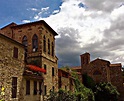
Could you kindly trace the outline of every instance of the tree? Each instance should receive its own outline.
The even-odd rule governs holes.
[[[115,86],[114,86],[110,83],[100,83],[96,85],[96,89],[94,93],[95,95],[95,101],[118,101],[119,93],[116,88]]]
[[[94,101],[94,95],[91,89],[87,88],[79,81],[78,76],[77,74],[73,72],[72,75],[74,78],[75,90],[78,101]]]

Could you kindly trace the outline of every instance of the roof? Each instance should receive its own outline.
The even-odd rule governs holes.
[[[97,58],[97,59],[94,60],[89,63],[92,63],[96,61],[101,61],[111,63],[109,61]]]
[[[71,67],[71,69],[81,69],[81,66],[73,66],[75,67]]]
[[[87,55],[85,54],[90,55],[90,53],[86,52],[84,52],[86,53],[80,55],[80,56]]]
[[[21,46],[24,47],[24,45],[8,37],[0,33],[0,37],[8,40]]]
[[[12,27],[12,26],[16,26],[17,24],[13,22],[1,28],[1,30],[9,26]]]
[[[61,72],[69,74],[69,72],[67,72],[67,71],[62,69],[58,69],[58,71],[62,71]]]
[[[29,25],[34,24],[42,23],[43,24],[48,28],[49,28],[49,29],[54,35],[58,35],[47,23],[43,20],[39,20],[41,21],[37,21],[28,23],[22,24],[15,26],[11,27],[14,28],[25,26]]]
[[[118,64],[110,64],[110,67],[121,67],[122,66],[121,63],[116,63]]]

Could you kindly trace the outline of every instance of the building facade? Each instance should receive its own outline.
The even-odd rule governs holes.
[[[22,82],[24,67],[24,46],[21,44],[1,34],[0,35],[0,92],[4,92],[0,94],[0,100],[2,100],[2,99],[6,101],[18,101],[20,96],[20,91]]]
[[[48,94],[51,89],[54,89],[56,92],[58,89],[58,59],[55,54],[55,37],[57,34],[45,21],[41,20],[41,21],[34,22],[18,25],[14,23],[12,23],[2,28],[1,27],[2,34],[24,45],[25,46],[24,49],[25,50],[24,55],[25,68],[23,74],[23,82],[21,86],[22,87],[22,91],[20,91],[25,93],[21,93],[21,100],[24,101],[31,101],[30,98],[33,101],[41,101],[46,98],[40,98]],[[31,65],[36,66],[39,68],[44,69],[47,71],[44,73],[40,72],[40,73],[36,71],[31,69],[32,68],[27,68],[28,66],[26,65]],[[27,90],[26,86],[27,87],[30,86]],[[38,94],[41,93],[41,96]],[[33,90],[33,91],[31,90],[32,88]]]
[[[115,64],[111,64],[109,61],[101,59],[98,58],[92,61],[90,61],[90,55],[89,53],[85,53],[85,54],[80,55],[81,59],[81,64],[82,74],[86,74],[90,76],[96,83],[103,82],[110,82],[115,86],[116,86],[117,89],[121,95],[120,94],[120,98],[122,99],[122,101],[124,100],[124,90],[123,92],[124,88],[123,81],[122,71],[121,68],[122,70],[122,65],[119,63]]]

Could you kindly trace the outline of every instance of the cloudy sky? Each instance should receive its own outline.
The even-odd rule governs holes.
[[[0,28],[12,22],[16,22],[18,24],[26,23],[39,20],[44,20],[59,34],[56,38],[56,50],[57,56],[59,59],[59,67],[64,66],[76,66],[80,65],[80,55],[88,51],[91,55],[91,60],[92,60],[98,57],[103,59],[108,60],[112,63],[119,63],[121,62],[123,66],[124,64],[124,0],[0,0]]]

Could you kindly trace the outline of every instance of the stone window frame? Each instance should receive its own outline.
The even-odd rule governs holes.
[[[16,47],[14,47],[13,52],[13,57],[17,59],[18,57],[18,48]]]
[[[54,56],[54,43],[52,41],[52,56]]]
[[[37,81],[34,81],[34,89],[33,94],[36,95],[37,95]]]
[[[46,71],[44,74],[47,74],[47,65],[45,64],[44,63],[44,68]]]
[[[42,82],[39,82],[39,95],[43,94],[42,93]]]
[[[54,92],[55,91],[55,87],[53,85],[52,87],[52,91]]]
[[[33,52],[37,52],[38,50],[38,37],[35,33],[32,38],[32,50]]]
[[[26,48],[28,45],[28,39],[26,35],[24,35],[22,39],[22,43]]]
[[[17,96],[17,77],[12,77],[12,98],[16,98]]]
[[[26,95],[30,95],[30,80],[26,80]]]
[[[50,56],[50,40],[48,38],[48,53]]]
[[[46,52],[46,38],[44,34],[43,41],[43,51]]]
[[[47,85],[44,85],[44,95],[47,95]]]
[[[56,68],[52,67],[52,76],[55,76],[55,69]]]

